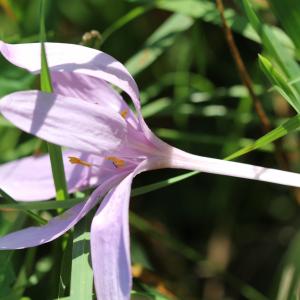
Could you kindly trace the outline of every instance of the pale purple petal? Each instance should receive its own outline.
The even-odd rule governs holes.
[[[50,159],[48,155],[44,155],[40,156],[33,156],[24,158],[0,165],[0,188],[16,200],[23,201],[30,201],[47,200],[55,196],[55,190],[51,170]],[[68,160],[68,156],[73,156],[78,157],[84,160],[88,160],[90,155],[85,154],[73,151],[64,151],[63,154],[64,168],[69,192],[80,190],[88,185],[90,175],[86,167],[79,165],[70,164]]]
[[[134,176],[146,170],[152,169],[156,162],[144,161],[116,187],[107,194],[100,206],[92,222],[91,231],[91,251],[96,293],[98,299],[109,299],[128,300],[130,297],[130,293],[132,281],[131,276],[131,270],[129,238],[129,231],[128,214],[131,184]]]
[[[58,43],[45,43],[47,57],[50,70],[52,71],[73,72],[92,76],[107,81],[125,91],[132,99],[137,110],[140,111],[139,92],[136,83],[124,65],[109,55],[101,51],[89,48],[81,45]],[[39,72],[41,67],[40,60],[40,43],[16,44],[14,45],[5,43],[0,40],[0,51],[5,58],[13,64],[22,68],[24,68],[32,72]]]
[[[52,72],[52,77],[54,92],[61,95],[66,96],[77,98],[96,104],[101,109],[106,107],[110,107],[114,111],[120,114],[125,113],[124,117],[134,128],[138,128],[137,119],[128,105],[123,99],[120,94],[115,91],[108,83],[101,79],[89,76],[76,73],[66,72]]]
[[[0,238],[0,250],[13,249],[21,249],[35,246],[49,242],[59,237],[71,228],[83,217],[98,203],[99,199],[105,195],[105,193],[126,176],[126,173],[119,173],[119,174],[103,182],[91,195],[88,200],[83,203],[78,204],[65,212],[64,214],[54,218],[45,225],[38,227],[31,227],[12,233]]]
[[[163,167],[172,168],[176,168],[192,170],[197,170],[203,172],[223,175],[243,178],[262,181],[279,184],[296,187],[300,187],[300,174],[296,173],[261,167],[252,165],[218,159],[211,158],[193,155],[180,150],[173,148],[173,153],[170,152],[169,159]]]
[[[126,122],[119,114],[113,111],[108,108],[99,110],[95,104],[85,102],[78,99],[54,94],[43,93],[38,91],[27,91],[23,92],[18,92],[5,96],[0,102],[0,111],[4,116],[18,127],[24,131],[35,135],[47,141],[80,151],[94,153],[100,155],[105,155],[110,153],[121,145],[126,140]]]
[[[38,201],[47,200],[55,197],[55,190],[51,168],[49,155],[43,155],[41,156],[31,156],[0,165],[0,188],[16,200],[21,201]],[[71,193],[93,187],[113,176],[120,171],[108,160],[99,156],[68,150],[63,152],[64,167],[69,194]],[[76,157],[93,165],[92,167],[88,167],[77,164],[71,164],[68,157]]]
[[[98,299],[129,299],[128,295],[130,294],[131,286],[129,242],[128,208],[130,195],[131,183],[134,176],[131,174],[125,179],[105,197],[93,220],[91,230],[91,250],[96,291]]]
[[[59,43],[46,43],[45,45],[49,67],[52,72],[56,71],[63,72],[73,72],[79,74],[83,74],[100,79],[104,80],[118,87],[127,93],[131,98],[137,111],[139,119],[139,124],[147,139],[157,147],[163,149],[167,147],[165,143],[155,136],[144,121],[141,113],[141,109],[139,91],[135,81],[130,74],[124,65],[106,53],[93,49],[79,45]],[[6,59],[17,66],[24,68],[32,72],[40,72],[40,60],[36,58],[40,56],[40,43],[17,44],[13,45],[0,41],[0,51]]]

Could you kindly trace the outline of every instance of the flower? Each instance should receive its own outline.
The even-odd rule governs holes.
[[[61,215],[53,218],[48,224],[38,227],[31,227],[12,233],[0,238],[0,249],[17,249],[36,246],[53,240],[71,228],[93,208],[104,197],[93,219],[91,227],[91,251],[95,285],[98,299],[109,299],[124,300],[130,298],[131,280],[129,242],[128,212],[131,184],[135,175],[148,170],[162,168],[180,168],[252,179],[300,187],[300,174],[249,165],[193,155],[168,145],[153,134],[146,124],[142,116],[137,85],[125,67],[119,62],[103,52],[78,45],[55,43],[46,43],[47,58],[54,86],[54,92],[50,94],[35,90],[18,92],[7,95],[0,102],[0,113],[21,129],[52,143],[64,146],[72,150],[64,151],[63,156],[69,192],[74,192],[89,187],[97,187],[85,202],[76,205]],[[36,158],[31,157],[4,164],[0,169],[0,187],[19,201],[38,200],[47,200],[55,195],[48,156]],[[11,45],[0,41],[0,51],[5,58],[15,65],[34,73],[40,72],[40,44],[23,44]],[[137,111],[137,117],[119,94],[113,89],[112,84],[129,95]]]

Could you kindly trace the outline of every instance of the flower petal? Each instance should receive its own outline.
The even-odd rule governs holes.
[[[44,155],[40,156],[33,156],[20,159],[1,165],[0,166],[0,188],[16,200],[21,201],[38,201],[47,200],[55,197],[55,189],[53,181],[49,155]],[[71,193],[95,186],[120,172],[107,159],[94,155],[67,150],[63,152],[64,166],[68,189],[69,193]],[[88,168],[79,164],[71,164],[68,157],[76,157],[93,165],[93,167]]]
[[[136,83],[124,65],[109,55],[101,51],[89,48],[81,45],[58,43],[45,43],[48,64],[51,71],[73,72],[88,75],[102,79],[115,85],[127,93],[132,99],[137,110],[140,110],[139,93]],[[0,51],[5,58],[13,64],[22,68],[24,68],[32,72],[39,72],[41,67],[40,58],[41,47],[40,43],[16,44],[14,45],[5,43],[0,40]]]
[[[100,155],[105,155],[116,149],[125,141],[126,127],[126,121],[117,113],[108,108],[99,110],[95,104],[85,102],[74,98],[61,96],[54,93],[50,94],[37,91],[26,91],[24,92],[18,92],[5,96],[0,102],[0,111],[4,116],[18,127],[26,132],[33,134],[47,141],[80,151],[94,153]]]
[[[131,185],[133,177],[131,174],[106,196],[101,206],[97,212],[93,220],[91,230],[91,249],[96,292],[98,299],[129,299],[128,295],[130,294],[131,286],[129,240],[128,209]]]
[[[130,298],[131,284],[131,271],[129,237],[129,231],[128,214],[131,184],[135,175],[144,171],[152,168],[152,163],[148,161],[144,161],[116,187],[107,194],[100,206],[92,222],[91,231],[91,248],[92,262],[94,273],[94,278],[96,293],[98,299],[110,299],[127,300]]]
[[[55,93],[62,95],[81,99],[98,105],[100,110],[104,107],[110,107],[114,111],[120,114],[124,114],[124,118],[135,128],[137,128],[137,119],[127,104],[123,99],[120,94],[115,91],[108,83],[101,79],[89,76],[76,73],[66,72],[52,72],[52,78],[54,90]]]
[[[284,171],[241,163],[206,157],[193,155],[174,148],[174,153],[170,154],[169,161],[165,165],[165,167],[192,170],[197,170],[203,172],[249,179],[262,181],[296,187],[300,187],[300,174],[291,172]]]
[[[163,150],[169,146],[154,135],[149,128],[143,119],[141,111],[141,106],[139,98],[139,91],[136,83],[124,65],[106,53],[93,49],[79,45],[59,43],[45,43],[46,50],[49,67],[52,73],[56,71],[63,72],[70,72],[78,74],[82,74],[104,80],[118,87],[127,93],[131,98],[138,114],[140,127],[147,139],[157,148]],[[5,58],[12,63],[31,72],[39,72],[41,67],[40,60],[36,58],[40,56],[40,43],[17,44],[13,45],[0,41],[0,51]]]
[[[24,158],[4,164],[0,166],[0,188],[3,190],[16,200],[25,201],[31,201],[46,200],[55,197],[55,190],[53,181],[49,156],[47,155],[43,155],[41,156],[33,156]],[[73,165],[68,162],[68,156],[75,156],[85,160],[87,159],[87,155],[82,153],[71,151],[63,151],[63,158],[68,189],[71,193],[82,188],[86,183],[88,175],[87,169],[80,165]]]
[[[0,238],[0,250],[9,249],[21,249],[35,246],[49,242],[59,237],[71,228],[95,206],[98,202],[99,198],[103,197],[108,190],[123,178],[126,176],[126,173],[120,173],[102,183],[91,195],[88,200],[75,206],[68,210],[63,214],[54,218],[45,225],[38,227],[31,227],[12,233]]]

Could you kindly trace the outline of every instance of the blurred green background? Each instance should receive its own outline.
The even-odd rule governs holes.
[[[300,243],[299,227],[300,223],[300,191],[281,186],[207,174],[200,174],[166,188],[131,198],[132,259],[134,264],[135,290],[143,293],[134,295],[132,299],[204,299],[208,300],[227,299],[299,299]],[[79,43],[103,50],[127,65],[137,82],[141,92],[144,116],[151,129],[165,141],[189,152],[210,157],[223,158],[260,137],[265,133],[254,109],[252,100],[242,82],[229,49],[214,1],[198,0],[125,1],[119,0],[62,0],[48,1],[46,22],[48,41]],[[294,110],[289,103],[298,101],[300,29],[300,2],[296,0],[270,0],[236,1],[224,1],[227,20],[233,31],[235,40],[253,82],[253,88],[264,108],[273,128],[294,115]],[[72,264],[68,246],[62,251],[62,244],[67,244],[68,236],[56,242],[34,249],[0,253],[0,299],[55,299],[58,295],[58,275],[64,276],[61,270],[61,258],[64,266]],[[0,39],[13,43],[39,41],[39,0],[0,0]],[[44,149],[35,138],[22,133],[0,117],[0,164],[32,153],[39,148]],[[0,59],[0,96],[15,91],[38,87],[38,79]],[[283,167],[275,152],[275,146],[270,143],[238,160],[248,163],[277,168]],[[289,170],[299,172],[299,142],[297,132],[291,132],[280,141]],[[31,224],[22,212],[3,210],[0,216],[0,234]],[[180,175],[183,171],[163,170],[140,175],[134,182],[134,188]],[[265,55],[283,79],[280,84],[273,69],[267,74],[258,62],[258,53]],[[67,297],[69,286],[67,280],[65,291],[59,294]],[[247,11],[247,3],[252,5],[253,11]],[[294,98],[290,99],[289,88],[293,90]],[[44,210],[43,214],[51,214],[56,212]],[[254,10],[260,19],[253,19]]]

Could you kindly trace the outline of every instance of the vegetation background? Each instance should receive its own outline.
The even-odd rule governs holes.
[[[255,145],[256,150],[238,159],[243,162],[299,172],[299,142],[297,130],[300,124],[297,115],[300,111],[300,66],[300,2],[296,0],[230,0],[217,2],[206,0],[109,0],[63,0],[47,2],[46,26],[48,41],[79,43],[105,51],[125,63],[141,89],[144,117],[155,133],[169,143],[193,153],[210,157],[223,158],[254,142],[268,131],[275,128],[275,138],[268,137]],[[134,191],[131,203],[131,230],[134,289],[131,299],[181,299],[185,300],[204,299],[209,300],[226,299],[279,300],[300,299],[300,251],[299,216],[300,192],[283,186],[206,174],[200,174],[183,181],[181,177],[171,180],[165,180],[185,173],[181,171],[163,170],[140,175],[134,182],[134,187],[143,187]],[[82,287],[83,281],[92,279],[88,252],[72,253],[73,234],[69,234],[55,242],[34,249],[0,252],[0,300],[31,299],[94,299],[90,284],[83,287],[89,290],[79,297],[75,287]],[[0,39],[12,43],[39,42],[39,0],[0,0]],[[33,137],[23,133],[0,117],[0,163],[47,150],[44,144]],[[39,86],[38,78],[10,65],[0,57],[0,95]],[[0,205],[0,235],[32,224],[19,204],[7,204],[4,199]],[[41,204],[35,204],[34,210],[44,216],[56,215],[56,209],[47,209]],[[88,217],[84,222],[78,235],[88,244]],[[159,189],[150,192],[143,186],[159,182]],[[274,144],[280,132],[286,135]],[[240,60],[237,67],[239,53],[245,65],[244,70]],[[220,13],[225,14],[226,24],[220,19]],[[234,41],[238,51],[231,53]],[[278,127],[282,123],[290,125]]]

